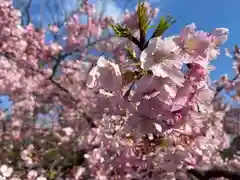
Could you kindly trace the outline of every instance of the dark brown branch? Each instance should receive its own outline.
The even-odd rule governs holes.
[[[213,168],[215,169],[206,170],[206,171],[198,169],[194,169],[188,170],[188,172],[187,173],[192,175],[200,180],[208,180],[212,178],[218,178],[222,177],[227,178],[230,180],[240,180],[240,172],[236,172],[225,170],[227,169],[219,168]]]
[[[57,87],[68,95],[70,96],[71,100],[76,101],[77,101],[72,95],[70,91],[54,80],[55,79],[49,78],[50,81]]]
[[[224,85],[217,87],[214,97],[216,97],[225,87],[225,83]],[[231,79],[232,82],[236,80],[239,76],[239,74],[237,74],[237,76],[236,74],[232,80]]]
[[[61,59],[57,59],[55,65],[53,67],[52,76],[51,74],[51,79],[53,79],[56,74],[57,70],[57,69],[59,66],[61,62]]]
[[[132,35],[130,34],[128,37],[128,39],[134,43],[134,44],[138,46],[138,47],[141,51],[141,45],[138,39]]]

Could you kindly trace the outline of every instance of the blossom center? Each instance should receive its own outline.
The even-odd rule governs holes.
[[[197,44],[194,38],[191,38],[187,40],[184,42],[184,48],[191,51],[194,50],[196,50],[198,45]]]

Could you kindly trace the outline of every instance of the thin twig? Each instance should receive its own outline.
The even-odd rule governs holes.
[[[222,85],[218,87],[217,88],[215,93],[214,98],[225,88],[225,84]],[[230,81],[234,82],[237,78],[238,80],[239,75],[238,73],[237,75],[235,75],[233,79]]]

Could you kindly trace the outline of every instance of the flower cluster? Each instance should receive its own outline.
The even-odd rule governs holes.
[[[230,91],[235,90],[238,97],[239,71],[239,49],[235,47],[234,56],[237,75],[232,81],[225,76],[215,83],[217,88],[212,87],[209,78],[210,71],[215,68],[209,64],[220,54],[220,47],[228,38],[229,32],[228,28],[217,28],[210,32],[204,32],[196,29],[195,24],[186,25],[179,35],[164,38],[163,34],[174,21],[172,17],[161,18],[159,23],[149,41],[146,35],[152,19],[156,16],[158,9],[152,9],[148,3],[139,3],[136,7],[136,12],[131,13],[126,11],[123,22],[115,24],[110,17],[95,16],[95,7],[84,0],[80,9],[65,24],[66,35],[62,38],[63,42],[54,41],[45,43],[45,30],[38,30],[31,24],[23,28],[20,23],[20,13],[14,8],[9,0],[3,0],[0,5],[0,93],[9,97],[12,102],[11,109],[7,111],[3,109],[0,112],[0,179],[27,179],[31,180],[60,179],[132,180],[137,179],[188,179],[186,172],[190,169],[219,166],[238,169],[240,164],[238,153],[240,147],[234,146],[236,152],[232,159],[228,157],[223,159],[221,150],[226,151],[230,144],[224,124],[224,117],[229,108],[217,94],[223,89]],[[103,31],[108,31],[108,26],[117,34],[102,38]],[[81,24],[79,17],[83,14],[87,15],[89,21],[85,24]],[[54,33],[59,33],[59,28],[53,25],[48,28]],[[89,52],[95,50],[106,54],[100,56]],[[48,124],[44,123],[44,119],[48,119]]]
[[[156,37],[150,40],[146,49],[141,52],[139,59],[135,64],[117,64],[112,61],[107,59],[103,56],[99,58],[96,66],[90,71],[87,84],[89,88],[99,89],[99,92],[108,99],[110,104],[118,111],[127,111],[132,115],[131,119],[138,121],[138,123],[133,123],[133,125],[150,120],[160,132],[182,122],[189,113],[189,111],[197,111],[197,106],[204,108],[210,104],[214,94],[213,90],[211,90],[207,81],[210,67],[209,62],[218,55],[219,45],[226,41],[228,34],[228,29],[222,28],[218,28],[211,33],[207,33],[200,31],[195,31],[195,25],[192,24],[185,27],[182,31],[180,36],[167,37],[163,39],[162,37]],[[130,70],[125,68],[130,66],[135,66]],[[184,72],[184,66],[188,69]],[[111,109],[110,112],[115,113]],[[149,129],[145,128],[146,132]]]
[[[196,30],[195,24],[190,24],[183,29],[179,36],[165,37],[155,37],[150,40],[146,48],[142,50],[139,56],[134,59],[134,63],[122,64],[118,64],[102,56],[98,60],[97,65],[90,71],[87,84],[89,87],[99,91],[101,98],[105,99],[107,114],[126,116],[123,128],[117,132],[114,136],[108,139],[114,139],[112,143],[108,142],[99,150],[102,155],[102,161],[100,155],[97,163],[108,164],[108,169],[114,169],[114,164],[110,165],[108,160],[114,157],[105,157],[105,147],[117,143],[119,153],[119,157],[115,157],[115,162],[119,158],[126,163],[121,165],[124,170],[132,168],[136,171],[156,166],[165,172],[174,172],[183,167],[195,167],[204,163],[211,166],[213,161],[210,158],[220,149],[228,147],[227,138],[220,123],[216,120],[216,124],[212,124],[211,119],[207,117],[214,96],[214,92],[210,87],[208,81],[209,69],[212,68],[209,64],[212,59],[216,58],[219,53],[219,46],[227,40],[228,36],[228,29],[224,28],[218,28],[209,33]],[[147,153],[142,154],[145,150],[140,149],[142,155],[141,159],[138,152],[130,152],[134,148],[129,145],[131,148],[124,147],[121,153],[121,146],[127,146],[127,142],[123,145],[124,139],[118,140],[116,138],[120,135],[127,139],[130,135],[134,147],[138,142],[145,135],[153,136],[159,134],[169,140],[166,141],[172,141],[167,150],[164,148],[156,148],[161,152],[150,154],[157,150],[154,148]],[[122,172],[126,178],[138,178],[132,173]],[[142,163],[132,164],[128,161],[130,157]],[[148,146],[146,142],[141,142],[142,146]],[[168,157],[168,166],[164,159]],[[107,172],[100,169],[98,173]],[[106,180],[109,178],[105,173]]]

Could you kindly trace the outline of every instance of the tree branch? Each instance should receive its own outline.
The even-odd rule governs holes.
[[[217,87],[214,97],[215,97],[225,88],[225,84],[224,84],[221,86]],[[237,76],[236,74],[232,80],[231,79],[232,82],[236,80],[237,78],[238,80],[239,74],[237,74]]]
[[[130,34],[127,38],[131,41],[136,45],[137,45],[140,50],[142,50],[141,45],[141,44],[137,38]]]
[[[200,180],[208,180],[212,178],[218,178],[222,177],[227,178],[230,180],[240,180],[240,173],[238,170],[237,172],[229,171],[223,168],[212,168],[214,169],[206,170],[206,171],[198,169],[192,169],[187,171],[187,173],[192,175]]]

